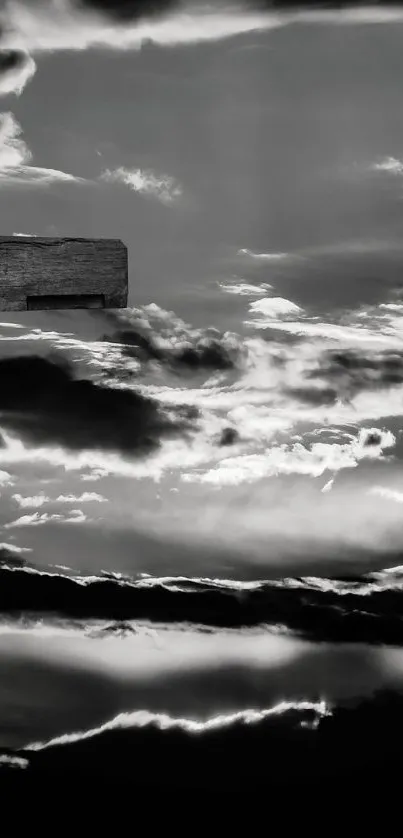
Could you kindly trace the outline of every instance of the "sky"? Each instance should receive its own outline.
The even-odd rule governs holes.
[[[0,328],[0,538],[7,555],[92,573],[105,569],[119,572],[265,578],[275,575],[347,572],[394,565],[402,545],[403,290],[402,286],[403,112],[401,106],[403,12],[399,6],[318,11],[284,10],[283,4],[157,4],[153,15],[140,3],[11,0],[0,5],[0,214],[2,235],[118,237],[129,250],[129,309],[119,312],[2,314]]]

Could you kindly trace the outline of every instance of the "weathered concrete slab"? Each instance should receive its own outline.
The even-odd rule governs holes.
[[[127,306],[128,283],[128,255],[126,246],[117,239],[53,238],[0,236],[0,311],[20,311],[32,309],[83,308],[121,308]]]

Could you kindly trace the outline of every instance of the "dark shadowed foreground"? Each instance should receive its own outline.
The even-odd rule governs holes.
[[[257,722],[246,722],[243,718],[226,727],[196,732],[173,726],[166,728],[152,721],[140,727],[130,727],[88,732],[64,744],[51,744],[38,750],[2,751],[2,787],[22,790],[35,780],[48,789],[54,783],[77,783],[79,788],[89,776],[99,789],[103,782],[116,791],[117,787],[127,790],[128,784],[135,790],[194,791],[265,791],[269,794],[273,789],[298,787],[317,792],[330,784],[339,791],[348,789],[350,783],[387,785],[398,779],[403,763],[401,740],[403,732],[403,697],[395,693],[382,693],[354,708],[333,710],[332,715],[319,716],[314,709],[292,709]]]

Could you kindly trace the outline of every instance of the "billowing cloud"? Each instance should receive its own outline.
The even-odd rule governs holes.
[[[403,351],[384,350],[366,353],[360,349],[339,348],[326,352],[318,359],[317,367],[308,373],[308,379],[320,379],[334,387],[339,395],[350,398],[365,390],[374,390],[391,388],[403,384]]]
[[[296,304],[289,300],[278,297],[266,298],[254,302],[250,304],[250,310],[252,314],[262,316],[265,322],[271,322],[274,320],[283,316],[294,315],[302,312],[302,309]]]
[[[0,184],[4,186],[15,186],[19,185],[32,186],[45,186],[54,183],[79,183],[85,181],[81,178],[53,169],[31,166],[32,154],[25,142],[21,137],[22,128],[11,112],[0,114]]]
[[[38,495],[29,497],[25,497],[17,493],[12,495],[12,497],[18,504],[22,508],[38,508],[51,500],[43,492]]]
[[[304,309],[300,320],[287,321],[287,314],[272,319],[263,336],[220,333],[214,329],[196,329],[155,304],[101,315],[101,329],[112,328],[102,341],[85,341],[55,332],[18,332],[0,340],[44,341],[73,359],[80,357],[93,381],[79,382],[59,364],[57,374],[47,360],[29,379],[44,376],[44,391],[35,383],[35,410],[31,409],[30,385],[21,389],[2,413],[5,445],[0,451],[0,465],[6,469],[20,463],[46,463],[50,466],[81,471],[81,480],[95,480],[110,474],[158,480],[169,471],[186,474],[185,481],[232,486],[282,474],[297,474],[320,477],[326,472],[355,467],[360,460],[380,456],[382,439],[374,435],[372,447],[367,441],[364,457],[355,456],[360,427],[375,425],[401,413],[400,355],[403,350],[400,303],[384,303],[374,311],[354,312],[332,325],[339,330],[331,339],[318,333],[315,339],[278,340],[279,326],[297,323],[323,326]],[[142,416],[144,401],[167,430],[156,431],[154,442],[146,450],[137,439],[136,422],[131,414],[137,403]],[[88,398],[107,398],[110,405],[103,415],[111,415],[109,440],[104,422],[92,424],[92,414],[76,403],[88,389]],[[3,365],[19,374],[21,359],[0,360],[0,385]],[[384,375],[386,398],[379,400],[378,389]],[[348,377],[356,368],[358,387],[355,391]],[[152,427],[144,418],[143,431],[149,439]],[[356,338],[356,350],[349,347],[352,330]],[[29,365],[40,361],[24,358],[27,377]],[[50,402],[50,391],[64,394]],[[14,409],[24,399],[28,406]]]
[[[290,445],[284,444],[267,448],[263,453],[241,455],[222,459],[215,468],[203,472],[196,471],[182,475],[182,479],[188,482],[210,483],[217,486],[236,485],[245,482],[250,482],[281,474],[299,474],[319,477],[327,471],[336,472],[342,469],[356,467],[360,460],[380,458],[384,450],[394,447],[396,440],[392,432],[376,429],[361,429],[357,437],[346,443],[313,443],[310,448],[300,443]]]
[[[99,177],[102,181],[114,183],[115,182],[124,184],[137,193],[147,195],[156,199],[163,204],[168,205],[175,203],[182,195],[182,187],[176,182],[174,178],[167,175],[160,175],[155,173],[150,170],[143,170],[139,169],[129,170],[123,167],[113,170],[107,170]]]
[[[205,330],[195,329],[176,316],[173,312],[167,312],[154,303],[140,309],[136,308],[108,313],[107,318],[114,328],[112,334],[104,336],[104,340],[124,345],[124,354],[130,358],[135,358],[142,362],[146,361],[159,362],[177,371],[184,370],[196,371],[201,370],[221,371],[234,369],[242,356],[241,341],[238,336],[228,332],[223,334],[213,328]]]

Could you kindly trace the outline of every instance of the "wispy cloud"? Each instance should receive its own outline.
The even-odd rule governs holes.
[[[248,257],[253,260],[274,261],[282,260],[287,258],[289,254],[280,252],[279,253],[273,252],[255,252],[247,248],[243,248],[238,250],[238,254],[244,256]]]
[[[18,555],[19,554],[26,552],[31,552],[33,548],[21,547],[9,543],[3,542],[1,543],[0,544],[0,551],[2,550],[6,550]]]
[[[54,169],[31,166],[32,154],[25,142],[21,137],[22,129],[15,117],[11,112],[0,113],[0,185],[7,186],[19,185],[34,186],[45,186],[54,183],[83,183],[84,179]]]
[[[134,191],[155,198],[164,204],[171,204],[177,201],[183,193],[182,187],[174,178],[164,174],[160,175],[148,170],[135,169],[131,170],[121,167],[114,170],[107,170],[100,175],[100,179],[106,182],[115,182],[124,184]]]
[[[83,523],[88,519],[81,510],[72,510],[70,514],[67,516],[55,513],[50,514],[45,512],[41,514],[37,512],[25,515],[15,520],[4,525],[4,530],[12,529],[21,527],[38,526],[53,522],[74,524]]]
[[[0,94],[10,92],[20,93],[35,71],[34,57],[42,53],[65,50],[74,51],[100,47],[119,51],[140,49],[144,43],[152,43],[165,48],[182,45],[219,41],[250,32],[267,31],[299,22],[314,25],[338,25],[387,24],[403,20],[403,11],[398,7],[379,7],[312,10],[280,8],[264,10],[256,3],[256,9],[245,3],[198,5],[192,2],[153,2],[151,12],[147,5],[119,3],[102,4],[84,0],[78,4],[71,0],[8,0],[1,12],[1,26],[0,47],[6,56],[4,68],[0,68]]]
[[[248,11],[239,6],[198,6],[193,3],[167,3],[153,4],[153,13],[144,3],[142,8],[132,3],[132,15],[129,6],[125,4],[125,13],[119,14],[119,2],[102,7],[84,0],[79,6],[72,0],[45,0],[34,4],[29,0],[9,0],[4,17],[8,27],[3,37],[4,46],[25,48],[34,53],[53,50],[82,50],[94,46],[122,50],[139,48],[143,43],[151,42],[165,47],[225,39],[246,32],[269,29],[282,23],[279,16],[262,12]]]
[[[391,488],[380,486],[373,486],[368,492],[373,495],[377,495],[386,499],[391,500],[397,503],[403,503],[403,491],[398,491]]]
[[[0,69],[0,93],[14,92],[19,94],[34,74],[36,67],[34,57],[43,53],[63,50],[80,51],[93,47],[124,51],[141,49],[142,45],[151,42],[161,47],[168,47],[222,40],[253,31],[263,31],[283,25],[286,21],[283,15],[245,9],[238,5],[231,7],[225,5],[213,7],[180,2],[152,3],[153,9],[135,4],[120,6],[118,0],[113,4],[103,6],[84,0],[79,5],[72,0],[42,0],[34,3],[30,0],[8,0],[0,18],[2,25],[0,37],[0,47],[3,51],[5,67]]]
[[[112,720],[96,728],[86,731],[68,734],[64,734],[44,743],[38,742],[29,745],[27,749],[35,751],[54,746],[87,740],[104,732],[117,729],[142,728],[151,725],[161,730],[179,729],[189,734],[197,735],[210,730],[221,730],[239,723],[247,725],[256,724],[271,716],[283,715],[293,710],[306,711],[312,711],[320,717],[331,715],[331,711],[325,701],[315,702],[308,701],[290,702],[284,701],[270,708],[259,710],[248,709],[229,714],[218,715],[202,720],[182,718],[175,718],[163,713],[154,713],[146,710],[142,710],[120,714]]]
[[[72,494],[68,495],[61,495],[56,498],[56,502],[65,503],[77,503],[96,502],[100,503],[107,502],[106,498],[99,494],[94,492],[85,492],[80,495],[76,496]]]

